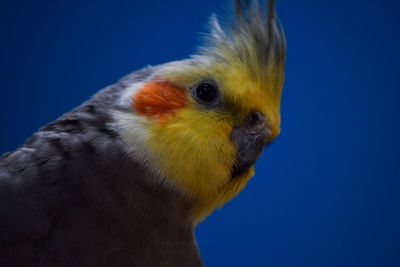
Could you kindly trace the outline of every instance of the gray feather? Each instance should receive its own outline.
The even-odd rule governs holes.
[[[99,92],[92,99],[39,130],[22,146],[14,152],[3,155],[0,159],[0,260],[0,266],[202,266],[193,235],[193,227],[187,219],[188,203],[181,195],[173,194],[161,184],[155,184],[151,174],[129,156],[117,132],[110,126],[112,121],[110,111],[116,107],[116,102],[124,88],[134,82],[144,79],[153,72],[151,67],[125,77],[118,83]]]

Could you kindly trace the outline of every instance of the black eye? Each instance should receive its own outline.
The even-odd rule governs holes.
[[[201,104],[210,105],[212,105],[216,103],[218,99],[219,95],[218,89],[216,85],[210,82],[203,82],[194,87],[194,93],[197,101]]]

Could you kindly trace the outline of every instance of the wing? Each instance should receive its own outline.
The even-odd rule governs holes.
[[[0,159],[0,262],[0,266],[80,266],[85,262],[94,266],[141,266],[160,265],[166,258],[176,266],[190,265],[197,266],[201,264],[194,240],[192,226],[181,223],[187,221],[181,216],[182,212],[176,209],[174,197],[166,190],[154,183],[155,179],[144,166],[134,161],[126,150],[118,134],[113,128],[111,110],[119,108],[117,100],[125,88],[135,82],[151,74],[152,69],[148,68],[125,77],[117,84],[104,89],[82,105],[42,128],[27,140],[25,144],[15,151],[4,155]]]
[[[17,263],[25,258],[33,260],[35,250],[38,245],[38,241],[46,238],[57,220],[63,214],[72,210],[78,214],[84,208],[85,198],[95,197],[88,195],[87,191],[90,187],[93,195],[101,195],[102,186],[99,181],[98,177],[115,177],[115,169],[105,168],[111,164],[116,167],[124,163],[122,159],[125,155],[117,135],[109,125],[111,119],[109,110],[113,108],[119,95],[124,88],[134,81],[142,79],[151,73],[151,68],[147,68],[127,76],[115,85],[106,88],[96,94],[93,98],[77,108],[65,114],[55,121],[45,126],[28,139],[26,143],[15,151],[4,154],[0,159],[0,265],[3,266],[7,259]],[[23,250],[26,255],[22,257]],[[22,263],[31,262],[27,260]]]

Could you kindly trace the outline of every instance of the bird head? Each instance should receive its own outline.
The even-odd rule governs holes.
[[[222,205],[236,195],[245,185],[254,172],[253,166],[265,146],[280,133],[280,104],[285,56],[285,42],[282,29],[275,16],[274,1],[269,1],[265,17],[256,0],[251,4],[237,0],[235,4],[235,17],[232,23],[221,26],[215,15],[211,19],[211,32],[207,38],[207,44],[199,49],[197,54],[188,59],[168,63],[151,68],[150,74],[144,79],[132,83],[124,92],[121,98],[121,104],[127,108],[128,112],[116,111],[115,117],[122,136],[133,156],[173,187],[184,193],[194,204],[190,214],[195,222],[202,219],[218,206]]]

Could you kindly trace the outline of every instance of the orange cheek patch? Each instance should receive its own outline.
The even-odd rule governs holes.
[[[170,82],[151,82],[146,84],[134,94],[132,96],[133,99],[132,104],[133,107],[139,115],[142,115],[154,120],[164,121],[171,117],[175,115],[178,110],[184,108],[186,105],[188,98],[186,90],[184,87],[177,86]]]

